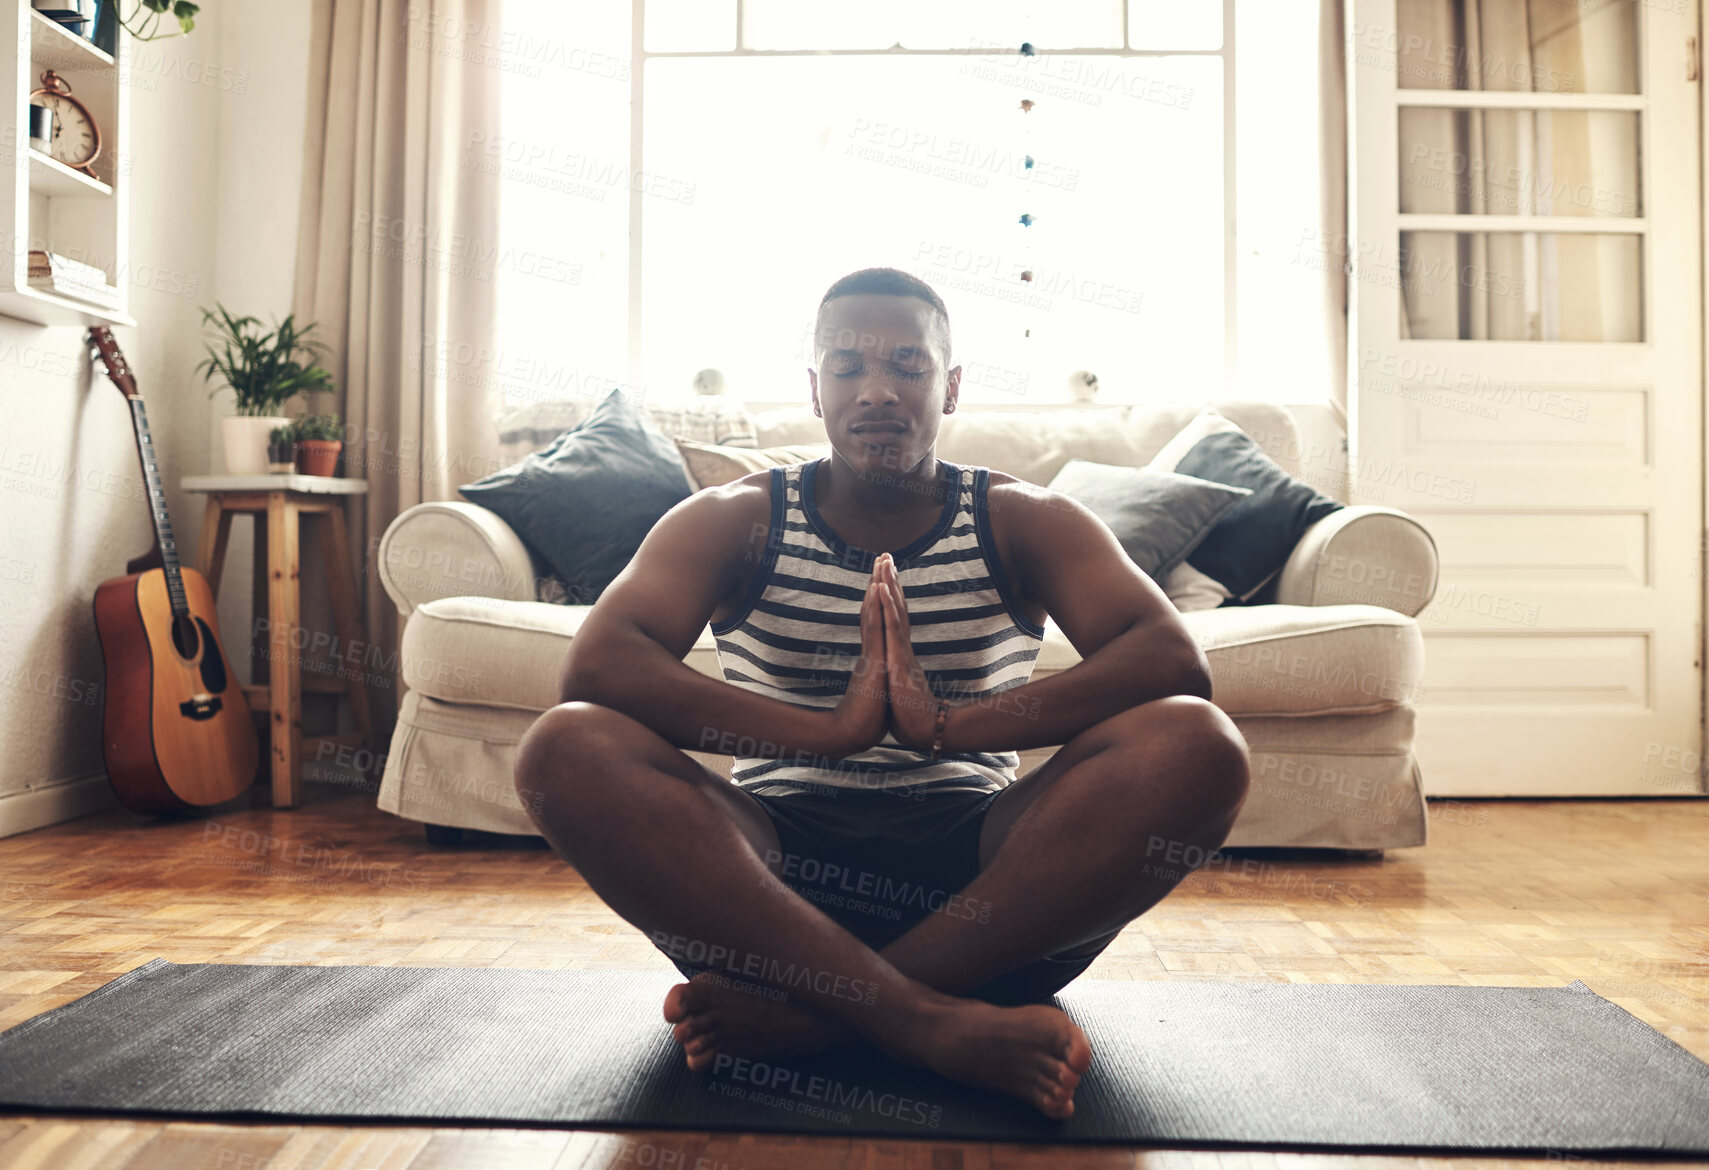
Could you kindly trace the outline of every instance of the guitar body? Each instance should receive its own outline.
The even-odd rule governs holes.
[[[106,669],[103,723],[103,755],[109,778],[122,804],[141,812],[173,812],[220,804],[241,795],[254,781],[259,760],[258,740],[248,703],[219,641],[214,600],[206,581],[195,569],[180,568],[187,613],[175,616],[163,569],[152,569],[104,581],[95,592],[94,613]]]

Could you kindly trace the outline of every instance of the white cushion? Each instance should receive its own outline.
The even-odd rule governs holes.
[[[646,417],[668,437],[739,447],[755,447],[754,422],[739,400],[723,395],[686,396],[678,395],[643,398],[638,404]],[[564,431],[582,424],[608,395],[603,393],[531,403],[511,412],[498,421],[501,458],[512,464],[548,446]]]
[[[1419,702],[1419,681],[1423,665],[1422,637],[1413,619],[1374,605],[1347,605],[1314,607],[1270,605],[1228,607],[1182,614],[1182,619],[1210,662],[1214,703],[1230,715],[1312,715],[1371,713]],[[1034,679],[1075,666],[1082,659],[1053,619],[1047,619],[1044,642],[1034,666]]]
[[[1422,704],[1423,636],[1414,618],[1376,605],[1291,606],[1290,605],[1231,606],[1180,615],[1210,662],[1214,703],[1229,714],[1298,716],[1369,713]]]
[[[1216,704],[1230,714],[1271,715],[1347,714],[1387,710],[1404,702],[1415,705],[1423,660],[1422,636],[1412,618],[1377,606],[1352,604],[1315,607],[1273,605],[1227,607],[1181,615],[1210,662]],[[558,704],[561,667],[571,641],[593,607],[455,596],[428,602],[414,612],[405,627],[402,653],[407,687],[444,702],[541,711]],[[1047,619],[1044,642],[1034,666],[1034,678],[1073,667],[1081,658],[1053,620]],[[704,629],[683,661],[710,677],[722,678],[710,627]]]
[[[1157,583],[1180,612],[1189,612],[1217,608],[1231,596],[1230,592],[1219,582],[1182,561]]]
[[[936,453],[950,462],[988,467],[1045,486],[1072,457],[1116,465],[1143,466],[1202,410],[1202,403],[1128,405],[1046,411],[1007,411],[966,406],[942,418]],[[1210,404],[1247,434],[1289,474],[1299,475],[1300,433],[1291,413],[1283,406],[1243,401]],[[824,422],[806,405],[761,412],[753,416],[757,447],[826,443]]]
[[[401,652],[406,686],[430,697],[452,703],[542,711],[558,704],[561,670],[570,642],[594,607],[466,596],[441,598],[416,608],[404,627]],[[685,659],[686,664],[714,677],[721,677],[710,628],[705,628]]]

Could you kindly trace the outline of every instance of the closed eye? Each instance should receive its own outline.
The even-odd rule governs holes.
[[[924,379],[930,377],[930,371],[917,371],[897,369],[893,367],[889,369],[890,376],[900,380],[913,381]],[[862,373],[864,369],[864,363],[857,363],[850,365],[839,363],[829,371],[833,377],[847,377]]]

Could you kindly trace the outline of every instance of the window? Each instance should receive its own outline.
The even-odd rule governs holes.
[[[511,406],[629,387],[650,397],[689,394],[698,369],[722,369],[730,392],[755,407],[807,401],[813,315],[826,286],[864,265],[894,265],[927,280],[948,304],[966,404],[1063,403],[1074,370],[1098,374],[1101,402],[1201,400],[1229,392],[1293,403],[1326,399],[1318,220],[1316,0],[1247,0],[1172,6],[1157,0],[961,0],[957,2],[744,0],[739,36],[735,0],[592,0],[551,6],[517,0],[506,7],[506,34],[521,46],[506,77],[503,133],[479,151],[503,175],[501,245],[530,249],[556,262],[498,275],[505,393]],[[1238,86],[1227,85],[1236,39],[1255,47],[1240,58]]]

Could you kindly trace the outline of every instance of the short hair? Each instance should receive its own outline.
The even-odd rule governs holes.
[[[814,332],[816,355],[820,328],[823,324],[826,307],[831,300],[843,296],[866,293],[915,297],[924,301],[932,307],[936,331],[940,336],[943,363],[946,369],[951,366],[951,334],[947,308],[938,293],[926,282],[902,270],[892,267],[870,267],[847,274],[833,283],[821,299],[816,317]]]

